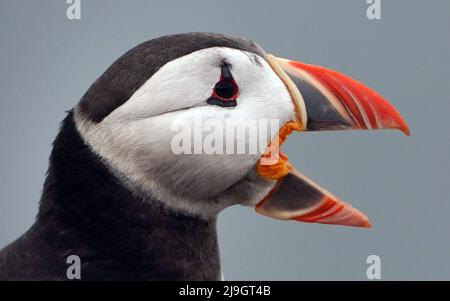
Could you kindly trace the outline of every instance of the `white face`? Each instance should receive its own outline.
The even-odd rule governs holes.
[[[249,52],[223,47],[215,47],[200,50],[172,61],[163,66],[134,93],[129,100],[116,109],[99,123],[88,122],[76,108],[75,117],[78,129],[85,140],[116,174],[134,189],[150,194],[170,207],[205,217],[213,216],[226,207],[236,203],[253,205],[264,197],[273,186],[273,182],[262,179],[255,174],[255,166],[262,152],[239,154],[208,154],[204,152],[197,154],[175,154],[171,143],[179,131],[174,131],[174,125],[181,120],[191,125],[190,129],[199,128],[205,135],[212,130],[206,127],[206,123],[194,124],[194,120],[217,120],[225,127],[227,122],[246,120],[278,120],[280,126],[295,119],[295,110],[289,93],[285,85],[263,58]],[[221,75],[221,67],[225,62],[228,66],[234,80],[238,87],[237,105],[233,107],[224,107],[207,103]],[[276,133],[272,131],[265,136],[263,141],[266,146]],[[236,141],[242,138],[235,136]]]

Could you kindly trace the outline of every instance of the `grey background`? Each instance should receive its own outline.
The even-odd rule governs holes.
[[[226,210],[219,218],[220,247],[225,278],[229,280],[254,279],[295,280],[308,279],[323,280],[366,279],[366,257],[372,253],[382,257],[382,279],[450,279],[450,198],[448,193],[450,174],[450,140],[448,121],[450,110],[449,90],[450,66],[450,1],[382,1],[382,21],[369,21],[366,17],[367,3],[363,0],[339,1],[327,0],[279,1],[165,1],[96,0],[82,1],[82,21],[70,21],[65,18],[66,0],[25,1],[21,0],[1,0],[0,5],[0,135],[1,143],[0,176],[0,248],[14,240],[32,224],[36,213],[52,142],[66,111],[75,104],[90,85],[114,60],[130,48],[143,41],[166,34],[193,31],[207,31],[234,34],[255,40],[268,51],[280,56],[333,68],[359,79],[383,94],[405,117],[411,128],[412,136],[408,138],[395,131],[294,134],[283,147],[293,164],[320,184],[368,214],[374,226],[369,230],[272,220],[255,214],[249,208],[235,207]]]

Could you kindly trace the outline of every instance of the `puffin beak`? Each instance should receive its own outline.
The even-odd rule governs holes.
[[[349,204],[342,201],[301,174],[297,170],[293,169],[284,177],[278,180],[275,186],[269,194],[261,201],[256,205],[255,210],[260,214],[281,220],[294,220],[303,222],[342,225],[347,226],[371,228],[371,224],[365,214],[354,208]]]
[[[371,227],[369,220],[363,213],[342,201],[301,174],[290,165],[285,154],[279,153],[279,146],[293,130],[304,131],[367,129],[400,129],[404,134],[409,135],[409,128],[399,113],[381,95],[359,82],[347,76],[332,70],[321,67],[275,57],[269,54],[267,59],[274,70],[283,81],[288,89],[295,107],[296,120],[286,124],[274,139],[256,167],[257,173],[264,178],[277,181],[271,192],[254,207],[258,213],[277,219],[286,220],[294,220],[311,223],[318,223],[342,225],[360,227]],[[273,158],[275,153],[276,159],[273,164],[264,164],[264,158]]]
[[[339,130],[362,129],[399,129],[408,136],[410,132],[407,125],[395,108],[376,92],[363,84],[341,73],[322,67],[275,57],[269,54],[267,58],[273,68],[287,86],[297,109],[297,118],[305,131]]]

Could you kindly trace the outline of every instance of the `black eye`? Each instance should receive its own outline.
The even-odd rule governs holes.
[[[238,105],[236,100],[238,92],[238,87],[232,76],[231,72],[227,64],[221,67],[221,75],[219,81],[215,85],[212,92],[211,97],[207,101],[208,104],[216,105],[224,107],[230,107]]]
[[[229,99],[233,97],[235,94],[235,86],[233,82],[229,80],[221,80],[215,85],[214,90],[215,94],[220,97],[225,99]]]

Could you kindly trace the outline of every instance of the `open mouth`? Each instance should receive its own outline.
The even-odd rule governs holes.
[[[276,219],[285,220],[293,220],[311,223],[332,224],[349,226],[370,228],[371,224],[365,214],[354,208],[349,204],[342,201],[326,190],[322,188],[296,170],[289,162],[287,156],[281,152],[280,147],[286,139],[294,130],[299,131],[301,127],[297,122],[289,122],[282,127],[278,134],[270,144],[267,150],[262,156],[257,164],[256,169],[257,173],[264,178],[277,181],[272,190],[256,205],[255,210],[259,213]],[[264,164],[264,160],[268,158],[274,159],[273,164]]]
[[[390,129],[398,129],[409,136],[409,128],[399,113],[383,97],[367,86],[345,75],[326,68],[278,58],[268,54],[267,59],[273,69],[285,84],[290,93],[295,110],[296,119],[285,124],[271,142],[266,151],[261,157],[256,167],[257,174],[264,178],[277,181],[274,187],[255,207],[257,212],[276,219],[287,220],[294,220],[311,223],[333,224],[360,227],[372,227],[366,215],[319,186],[296,170],[288,161],[288,157],[280,151],[280,146],[293,131],[355,130]]]

